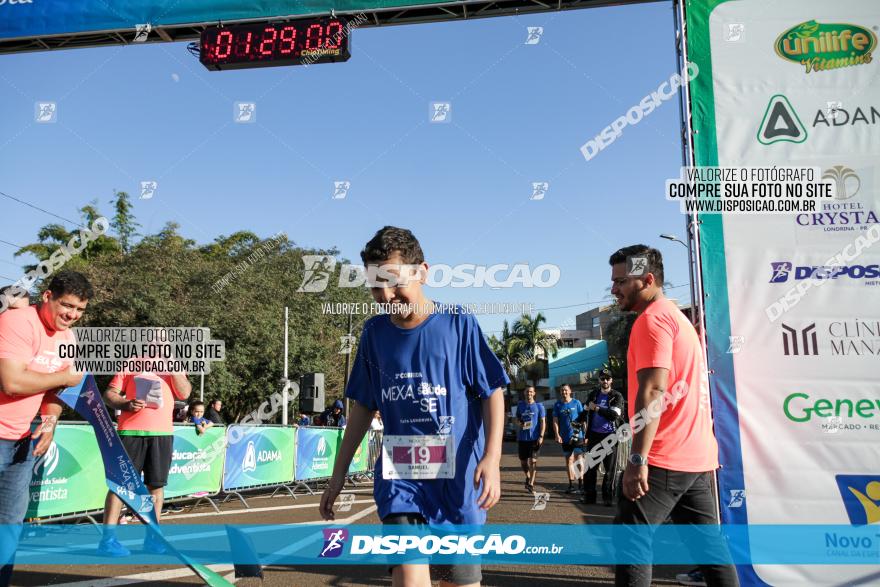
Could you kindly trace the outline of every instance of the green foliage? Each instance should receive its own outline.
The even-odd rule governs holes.
[[[125,192],[116,192],[116,198],[114,202],[116,213],[111,222],[111,226],[116,232],[121,249],[128,254],[135,236],[137,236],[137,229],[140,225],[135,221],[129,195]]]
[[[226,361],[212,363],[211,372],[205,375],[205,399],[223,399],[227,421],[235,421],[259,407],[271,394],[281,389],[279,379],[283,376],[284,306],[289,308],[290,335],[289,378],[295,381],[306,372],[324,372],[327,399],[342,396],[345,356],[340,353],[340,337],[348,333],[348,315],[322,313],[322,302],[370,302],[366,288],[338,288],[335,278],[323,293],[296,292],[303,279],[303,255],[338,255],[338,250],[305,250],[281,234],[266,240],[249,231],[237,232],[201,246],[180,234],[178,225],[169,222],[162,230],[134,242],[136,224],[125,195],[121,191],[116,198],[115,236],[106,235],[89,245],[85,254],[68,261],[65,267],[84,272],[97,290],[83,318],[81,326],[146,326],[209,327],[213,338],[225,341]],[[39,242],[21,249],[43,258],[72,234],[59,225],[47,225],[38,234]],[[85,221],[100,216],[93,205],[82,208]],[[352,331],[359,336],[365,316],[354,316]],[[190,373],[194,397],[198,397],[199,375]]]

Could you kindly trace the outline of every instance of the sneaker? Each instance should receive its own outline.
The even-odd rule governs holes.
[[[572,494],[576,492],[575,488],[571,485],[569,485],[568,489],[566,489],[565,493],[568,494]]]
[[[534,487],[532,484],[528,483],[526,483],[525,486],[526,490],[531,493],[534,493]]]
[[[676,579],[680,585],[699,587],[704,587],[708,584],[705,581],[703,574],[699,569],[694,569],[688,572],[676,575]]]
[[[147,553],[160,555],[168,552],[167,548],[162,540],[155,536],[153,532],[149,531],[148,532],[143,544],[143,548]]]
[[[122,545],[115,536],[111,536],[102,539],[99,544],[98,549],[98,555],[117,558],[130,556],[131,553],[129,549]]]
[[[184,508],[180,506],[176,505],[168,505],[163,508],[162,513],[163,515],[168,514],[174,514],[183,512]]]

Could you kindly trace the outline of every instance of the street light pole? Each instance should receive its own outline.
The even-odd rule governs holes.
[[[686,248],[688,253],[688,263],[690,288],[690,302],[692,323],[697,320],[696,311],[695,278],[693,252],[691,244],[693,242],[692,233],[692,225],[689,220],[687,225],[688,233],[688,243],[686,243],[673,234],[659,234],[660,238],[676,242],[680,244]]]

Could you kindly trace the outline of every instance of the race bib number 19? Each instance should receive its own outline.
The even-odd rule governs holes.
[[[385,435],[383,439],[383,479],[454,479],[455,470],[453,437],[445,435]]]

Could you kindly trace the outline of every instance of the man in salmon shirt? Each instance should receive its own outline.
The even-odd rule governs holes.
[[[7,550],[17,544],[18,534],[28,506],[29,484],[32,474],[34,457],[39,457],[47,451],[53,439],[54,427],[62,408],[53,391],[80,384],[83,374],[75,372],[69,361],[59,359],[56,344],[75,341],[70,328],[81,317],[94,293],[92,286],[82,274],[70,271],[61,271],[51,280],[38,305],[15,309],[9,308],[0,315],[0,534],[0,586],[8,585],[12,574],[12,552]],[[42,423],[32,434],[31,423],[39,411],[42,416]],[[35,447],[30,450],[31,440],[37,440]]]
[[[161,513],[164,495],[164,487],[167,483],[173,455],[173,412],[175,399],[186,400],[191,394],[191,385],[185,373],[118,373],[113,377],[104,396],[104,400],[110,407],[121,411],[118,421],[117,431],[124,447],[136,470],[144,474],[144,482],[153,497],[155,514],[158,522]],[[105,500],[104,535],[99,545],[99,553],[106,556],[119,557],[128,556],[131,552],[117,540],[115,530],[121,511],[121,500],[109,491]],[[149,531],[143,545],[147,552],[158,554],[166,552],[164,544]],[[138,399],[138,388],[151,390],[147,395],[141,394],[142,399]]]
[[[633,311],[639,313],[631,332],[627,359],[628,381],[628,411],[631,422],[642,409],[660,416],[645,418],[646,425],[639,430],[634,424],[631,454],[621,482],[624,498],[620,502],[615,524],[659,526],[670,516],[674,524],[717,525],[717,503],[713,494],[713,473],[718,467],[718,449],[710,410],[708,377],[699,339],[693,326],[673,302],[664,297],[662,287],[664,280],[662,256],[658,250],[642,245],[633,245],[619,250],[609,257],[612,270],[612,292],[621,311]],[[652,577],[652,565],[616,565],[616,586],[650,586]],[[706,564],[700,566],[709,586],[734,586],[739,584],[733,565]],[[649,532],[627,532],[626,548],[649,554]],[[670,393],[674,398],[655,412],[650,406]],[[719,554],[715,548],[708,547],[713,555]]]

